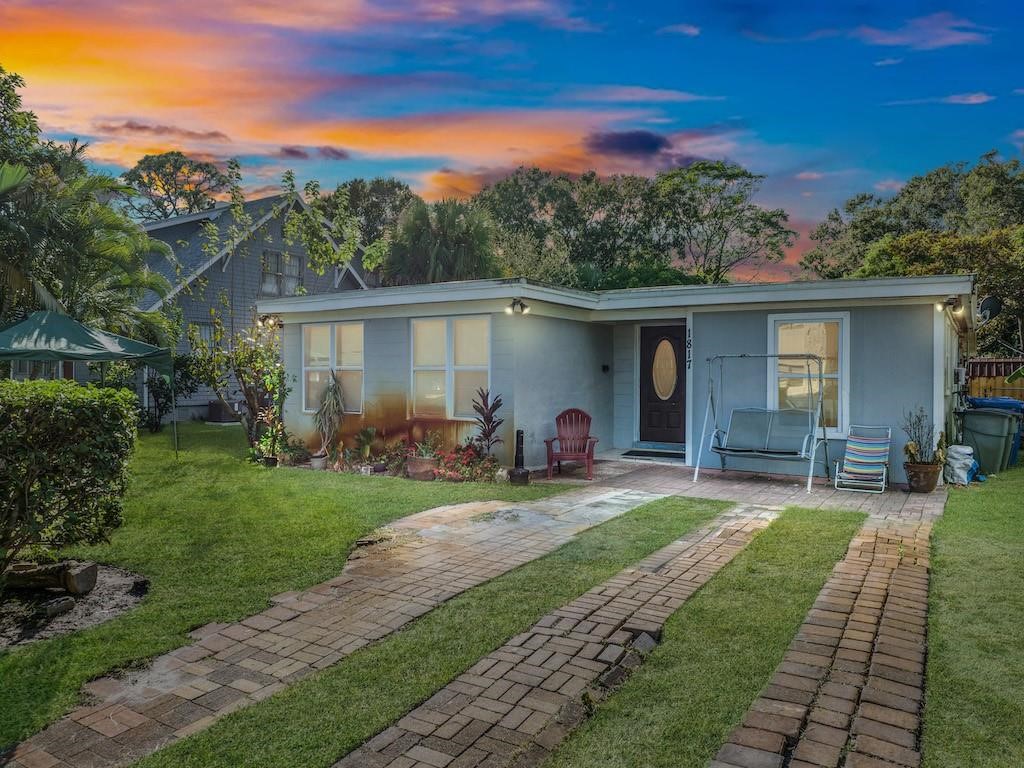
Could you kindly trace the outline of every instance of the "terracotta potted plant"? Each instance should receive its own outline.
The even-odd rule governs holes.
[[[440,444],[440,437],[435,433],[428,433],[424,441],[415,443],[406,462],[407,473],[410,478],[420,480],[433,480],[439,464],[438,451]]]
[[[936,441],[934,427],[923,406],[906,414],[902,427],[909,439],[903,449],[907,460],[903,465],[907,476],[909,492],[928,493],[935,489],[945,461],[946,443],[944,432],[940,432]]]
[[[321,439],[320,449],[311,457],[310,461],[312,469],[322,469],[326,468],[329,453],[334,446],[337,435],[342,425],[344,417],[344,405],[342,388],[332,369],[313,420]]]

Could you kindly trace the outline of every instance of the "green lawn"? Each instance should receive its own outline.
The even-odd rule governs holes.
[[[583,724],[552,757],[546,768],[620,768],[624,766],[704,768],[770,677],[836,561],[843,556],[850,539],[865,517],[861,514],[789,509],[667,621],[663,642],[614,695],[600,705],[594,717]]]
[[[990,478],[984,485],[952,490],[945,514],[933,531],[933,547],[927,690],[923,744],[926,768],[1024,766],[1024,505],[1024,470],[1020,469]]]
[[[458,596],[403,630],[263,702],[230,715],[206,731],[159,752],[138,764],[139,768],[234,767],[327,766],[392,723],[510,637],[528,629],[539,618],[707,520],[728,506],[720,502],[669,498],[648,504],[585,532],[556,551]]]
[[[168,434],[142,437],[133,467],[133,482],[123,527],[115,532],[109,544],[76,551],[72,554],[118,565],[151,579],[150,592],[138,608],[94,629],[43,641],[0,655],[0,746],[20,740],[73,707],[82,684],[92,678],[186,643],[188,630],[211,621],[231,621],[264,609],[273,594],[314,584],[339,573],[352,543],[370,530],[393,519],[433,506],[479,499],[535,499],[561,490],[551,486],[514,487],[509,485],[427,483],[290,469],[267,470],[244,462],[244,443],[239,428],[183,425],[181,459],[175,461]]]

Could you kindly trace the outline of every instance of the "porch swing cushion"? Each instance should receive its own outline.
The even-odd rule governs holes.
[[[797,409],[778,409],[740,408],[732,411],[727,432],[719,430],[715,443],[711,447],[714,452],[729,455],[751,455],[769,458],[790,459],[807,458],[807,445],[813,443],[813,412]]]

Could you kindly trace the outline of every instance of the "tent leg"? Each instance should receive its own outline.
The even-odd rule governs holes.
[[[178,439],[177,420],[176,397],[174,382],[174,373],[172,368],[171,384],[172,398],[172,427],[174,444],[175,458],[178,461],[178,452],[179,448]]]

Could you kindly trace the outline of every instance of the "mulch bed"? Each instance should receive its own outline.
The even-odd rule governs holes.
[[[0,649],[58,636],[101,624],[129,610],[139,603],[148,590],[148,581],[136,574],[109,566],[100,565],[95,588],[87,594],[75,597],[75,606],[68,612],[49,619],[41,610],[43,603],[68,594],[60,589],[8,590],[0,597]]]

